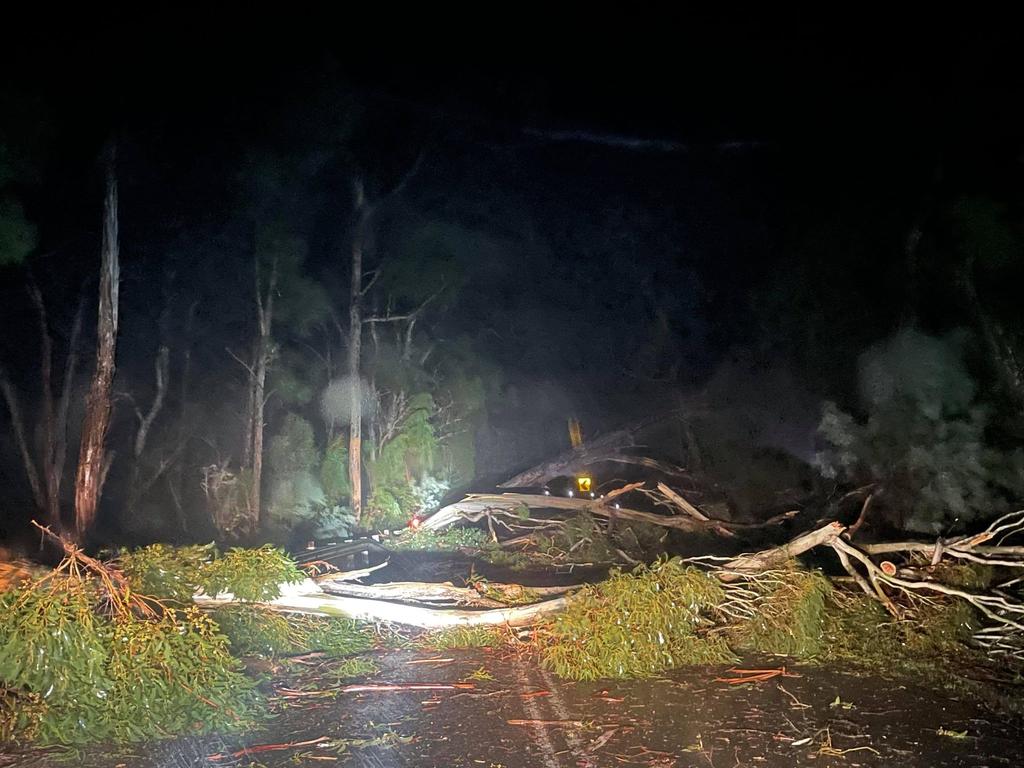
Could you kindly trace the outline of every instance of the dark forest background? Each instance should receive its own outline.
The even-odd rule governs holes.
[[[1021,304],[1024,147],[1017,41],[993,30],[796,29],[781,37],[750,28],[619,30],[641,53],[602,37],[506,46],[482,37],[458,55],[444,43],[409,47],[383,34],[376,49],[358,52],[317,30],[279,30],[280,38],[216,30],[205,36],[170,25],[161,41],[137,35],[99,46],[80,38],[25,41],[6,50],[0,90],[0,354],[7,397],[0,413],[0,516],[5,537],[19,539],[42,512],[30,489],[10,403],[26,426],[29,462],[43,466],[45,404],[58,400],[69,352],[79,360],[68,390],[67,458],[60,495],[61,517],[71,515],[75,459],[93,359],[106,147],[116,146],[121,255],[120,318],[108,475],[95,534],[97,540],[204,540],[232,532],[252,478],[245,444],[248,377],[258,336],[256,301],[274,264],[275,317],[268,337],[261,536],[284,541],[351,530],[345,435],[350,264],[362,190],[374,211],[366,238],[362,368],[369,514],[376,525],[395,528],[451,491],[485,487],[568,446],[566,420],[578,417],[587,437],[651,418],[675,425],[653,449],[731,489],[732,515],[769,510],[771,494],[812,474],[820,492],[875,483],[893,525],[945,531],[1006,510],[1023,485],[1024,375]],[[52,343],[53,393],[44,396],[39,371],[47,337]]]

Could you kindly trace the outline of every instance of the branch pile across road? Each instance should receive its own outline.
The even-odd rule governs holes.
[[[1005,543],[1009,537],[1024,533],[1023,511],[1003,516],[979,534],[932,542],[910,541],[854,545],[840,522],[831,522],[799,534],[784,544],[730,558],[692,558],[726,583],[740,582],[780,568],[816,547],[829,547],[856,585],[898,619],[904,615],[899,603],[927,594],[966,601],[988,621],[973,640],[990,652],[1024,660],[1024,603],[1004,588],[979,593],[931,579],[931,569],[946,557],[954,561],[1024,569],[1024,547]],[[352,574],[329,575],[283,587],[281,597],[265,605],[275,610],[347,617],[370,622],[389,622],[433,629],[460,626],[526,626],[549,620],[573,599],[570,586],[532,589],[534,596],[546,598],[527,605],[506,606],[499,599],[502,587],[513,588],[519,585],[491,585],[499,589],[485,595],[472,588],[443,583],[402,582],[368,585],[353,583]],[[647,524],[689,533],[709,534],[733,539],[746,530],[778,525],[793,518],[796,513],[784,513],[760,524],[738,524],[713,518],[663,482],[650,490],[635,482],[596,500],[516,493],[474,494],[445,507],[422,522],[421,529],[436,532],[453,525],[486,520],[493,535],[495,522],[507,521],[510,529],[524,520],[524,507],[532,514],[525,516],[536,532],[560,524],[558,520],[535,521],[533,510],[555,510]],[[662,514],[621,506],[618,499],[637,491],[675,514]],[[232,595],[196,596],[198,604],[212,606],[234,602]],[[880,555],[898,555],[908,564],[901,568],[889,561],[874,562]],[[922,568],[912,560],[930,557],[931,566]]]

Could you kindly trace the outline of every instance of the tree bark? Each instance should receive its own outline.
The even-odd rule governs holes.
[[[361,368],[360,364],[362,335],[363,267],[364,248],[371,211],[366,199],[362,181],[358,180],[354,183],[355,193],[356,225],[352,240],[348,340],[348,371],[350,382],[349,457],[349,476],[351,492],[351,505],[356,524],[360,522],[362,514],[362,407]]]
[[[723,566],[719,577],[724,581],[730,581],[740,578],[742,574],[756,573],[785,565],[788,561],[809,550],[821,545],[831,545],[845,529],[839,522],[833,522],[801,535],[783,545],[749,555],[741,555],[729,561]]]
[[[251,437],[251,485],[249,495],[249,505],[250,525],[257,528],[262,527],[266,520],[261,498],[264,432],[265,389],[267,372],[272,352],[272,331],[274,300],[277,290],[278,266],[276,257],[273,259],[264,297],[257,254],[256,277],[256,291],[259,334],[257,341],[254,363],[251,370],[251,420],[249,430]]]
[[[257,604],[277,611],[327,616],[342,616],[361,621],[395,623],[425,628],[441,628],[459,626],[526,626],[534,624],[553,614],[564,610],[568,597],[559,597],[528,605],[486,610],[435,608],[364,598],[339,596],[326,594],[311,579],[297,584],[282,586],[282,594],[276,600]],[[211,596],[200,594],[193,599],[200,607],[215,607],[238,602],[230,593]]]
[[[111,416],[111,392],[115,366],[116,341],[118,326],[119,258],[118,229],[118,202],[117,185],[112,154],[108,161],[102,242],[97,337],[97,356],[96,367],[86,402],[75,489],[75,531],[79,541],[83,540],[93,526],[99,501],[111,458],[104,449]]]

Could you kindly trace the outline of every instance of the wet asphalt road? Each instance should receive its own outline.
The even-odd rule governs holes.
[[[115,754],[94,748],[70,763],[105,768],[181,768],[196,766],[286,766],[547,768],[622,766],[729,768],[740,766],[898,766],[908,768],[947,766],[1018,766],[1024,759],[1024,721],[912,685],[820,668],[791,668],[788,676],[743,686],[714,681],[727,670],[687,670],[649,681],[561,682],[530,659],[520,659],[504,650],[472,649],[441,652],[412,650],[382,651],[374,655],[381,670],[363,683],[471,684],[472,688],[347,692],[328,698],[315,695],[277,701],[275,718],[259,731],[228,737],[183,738]],[[321,689],[350,682],[331,679],[327,668],[311,668],[305,679],[290,677],[275,680],[275,687]],[[3,755],[0,765],[67,765],[44,753]],[[779,660],[760,659],[744,666],[778,666]]]

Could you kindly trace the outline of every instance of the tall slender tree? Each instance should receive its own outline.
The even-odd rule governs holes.
[[[79,540],[84,539],[94,523],[103,485],[113,456],[106,451],[106,438],[110,423],[112,386],[115,369],[116,342],[118,327],[119,284],[120,280],[118,218],[118,192],[113,149],[109,149],[106,163],[106,191],[104,205],[99,292],[96,365],[86,402],[86,411],[83,423],[75,490],[75,531]]]
[[[356,223],[352,241],[348,347],[348,369],[350,384],[349,481],[350,480],[352,512],[358,525],[362,514],[362,396],[360,359],[361,355],[363,315],[363,297],[366,290],[363,285],[363,256],[372,210],[366,199],[362,179],[356,179],[354,186]]]

